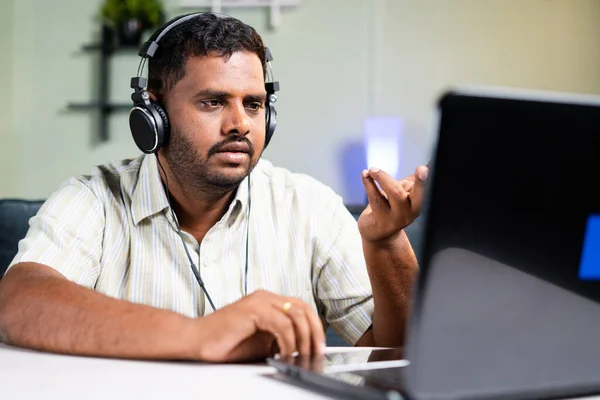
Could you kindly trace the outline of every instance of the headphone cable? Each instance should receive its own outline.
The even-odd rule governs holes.
[[[198,270],[193,261],[189,252],[188,248],[186,244],[177,218],[175,214],[170,200],[170,196],[168,188],[168,180],[167,175],[160,161],[157,153],[155,153],[158,164],[162,171],[165,177],[165,189],[170,210],[176,226],[178,233],[183,245],[192,270],[195,277],[198,283],[205,295],[213,311],[213,312],[217,310],[207,290]]]
[[[249,173],[247,177],[248,183],[248,202],[247,206],[248,208],[247,212],[246,231],[246,242],[245,265],[244,289],[244,297],[248,294],[247,288],[248,278],[248,265],[249,243],[249,231],[250,221],[251,199],[250,174]]]

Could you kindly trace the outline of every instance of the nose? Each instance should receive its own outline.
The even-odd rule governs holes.
[[[251,119],[246,110],[243,104],[234,103],[229,106],[227,110],[227,114],[224,121],[223,126],[223,133],[228,136],[230,135],[243,136],[247,135],[250,131],[251,127]]]

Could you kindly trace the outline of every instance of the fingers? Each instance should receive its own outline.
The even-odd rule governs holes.
[[[292,299],[288,298],[282,305],[275,306],[286,315],[292,322],[294,328],[293,332],[295,336],[295,341],[292,352],[297,351],[303,355],[311,354],[312,345],[311,341],[311,328],[309,324],[306,311],[302,303],[297,303]]]
[[[415,179],[414,185],[412,189],[409,194],[409,198],[411,206],[411,210],[416,214],[420,214],[421,210],[424,193],[424,187],[427,180],[429,176],[429,171],[428,167],[424,166],[419,166],[416,170],[414,175]]]
[[[308,322],[311,327],[312,339],[312,349],[311,349],[314,354],[321,354],[325,351],[326,341],[325,334],[322,323],[318,316],[312,310],[308,305],[304,306],[309,308],[307,312],[307,318]]]
[[[397,182],[392,176],[377,168],[373,168],[363,171],[363,183],[367,192],[367,196],[372,207],[380,207],[384,205],[388,209],[392,208],[397,201],[403,202],[408,198],[411,205],[411,211],[417,214],[420,213],[422,203],[424,184],[428,180],[429,170],[427,166],[419,166],[413,174]],[[377,187],[377,183],[381,186],[381,190]]]
[[[301,354],[308,355],[315,353],[322,353],[324,349],[325,337],[322,324],[318,317],[309,305],[296,298],[280,296],[272,293],[262,292],[256,296],[254,307],[259,315],[256,328],[269,332],[275,336],[281,356],[289,355],[297,351]]]
[[[208,316],[198,320],[199,330],[203,333],[198,358],[205,361],[227,361],[246,360],[265,357],[279,352],[283,357],[298,352],[303,355],[324,354],[325,335],[321,321],[310,305],[296,298],[287,297],[260,290],[238,301],[227,306]]]
[[[379,209],[383,207],[389,207],[387,200],[381,191],[377,186],[372,176],[371,175],[371,171],[364,170],[362,174],[362,181],[366,191],[367,197],[372,209]]]
[[[367,185],[365,185],[369,202],[374,211],[388,211],[393,209],[398,204],[405,203],[409,192],[414,184],[411,179],[405,179],[399,182],[394,179],[391,175],[377,168],[372,168],[367,171],[367,177],[365,177],[365,173],[363,170],[363,184],[366,180],[370,180],[373,187],[377,188],[376,181],[380,186],[386,197],[380,196],[379,198],[375,198],[375,204],[371,199],[375,197],[374,195],[370,196]]]
[[[275,304],[271,304],[269,308],[268,315],[263,318],[259,326],[260,329],[270,332],[276,339],[281,355],[289,355],[296,351],[297,345],[297,341],[294,324],[292,320],[279,310],[276,309]]]
[[[291,319],[295,329],[296,341],[296,349],[301,355],[318,354],[322,353],[324,349],[325,337],[323,326],[320,320],[309,305],[295,298],[284,298],[287,300],[280,309]]]
[[[390,175],[384,171],[377,168],[372,168],[368,170],[368,176],[370,177],[380,185],[382,190],[386,194],[388,198],[397,191],[397,181]],[[364,171],[363,174],[364,177]]]
[[[414,177],[412,174],[411,177],[403,179],[399,182],[404,191],[409,192],[413,189],[414,185],[414,179],[409,179]]]

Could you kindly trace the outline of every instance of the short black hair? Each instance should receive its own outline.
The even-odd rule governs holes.
[[[178,25],[172,29],[160,40],[158,48],[154,56],[148,60],[148,89],[164,101],[164,97],[185,74],[185,66],[189,56],[204,56],[215,53],[222,57],[229,58],[234,52],[245,51],[256,54],[260,59],[263,69],[263,76],[266,77],[266,50],[261,37],[254,28],[232,17],[222,17],[207,12]],[[165,26],[174,21],[170,20]]]

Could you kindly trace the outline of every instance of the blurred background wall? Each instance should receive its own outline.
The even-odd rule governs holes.
[[[398,175],[409,175],[417,164],[428,162],[434,139],[431,116],[438,96],[448,86],[466,83],[593,93],[600,93],[600,0],[302,0],[299,7],[283,12],[278,30],[270,30],[267,9],[224,10],[254,26],[262,35],[274,54],[273,69],[282,86],[278,103],[278,131],[264,156],[280,166],[309,174],[336,189],[350,204],[364,200],[359,174],[366,165],[362,148],[364,120],[371,116],[394,116],[402,120],[402,147]],[[139,154],[132,141],[125,111],[110,117],[108,142],[100,142],[96,136],[97,120],[92,111],[67,111],[67,102],[93,100],[97,89],[98,53],[81,51],[82,46],[98,40],[100,27],[97,15],[102,0],[0,0],[0,85],[5,103],[0,109],[0,197],[46,198],[66,177],[89,172],[94,165]],[[129,80],[136,72],[139,59],[134,51],[115,53],[110,61],[110,99],[120,103],[129,102]],[[168,18],[193,10],[180,8],[178,0],[164,0]]]

